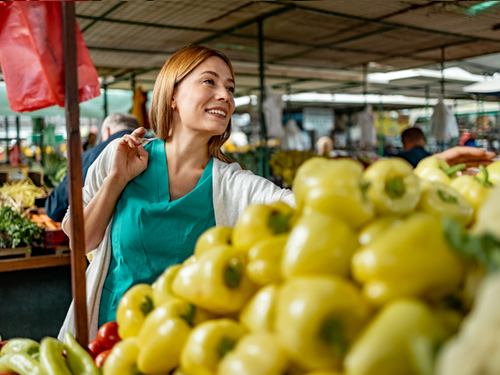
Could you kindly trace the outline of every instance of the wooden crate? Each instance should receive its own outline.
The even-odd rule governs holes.
[[[3,258],[15,256],[20,257],[24,257],[28,258],[31,257],[31,252],[28,251],[27,247],[20,247],[16,248],[10,248],[0,249],[0,259],[4,259]]]

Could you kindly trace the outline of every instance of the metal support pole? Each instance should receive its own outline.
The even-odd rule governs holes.
[[[441,48],[441,95],[443,100],[444,100],[445,94],[445,85],[444,68],[445,54],[445,50],[444,46],[442,47]]]
[[[368,69],[368,65],[369,64],[365,63],[363,65],[363,83],[362,81],[363,87],[363,95],[364,103],[366,106],[367,102],[367,79]]]
[[[18,116],[16,116],[16,140],[19,147],[21,146],[20,143],[20,117]]]
[[[61,5],[62,11],[62,34],[63,44],[66,124],[68,139],[68,177],[69,203],[71,207],[71,213],[70,230],[72,239],[71,248],[71,264],[72,292],[74,301],[75,321],[75,337],[82,347],[87,347],[89,337],[86,300],[86,279],[85,275],[86,269],[84,223],[82,197],[83,180],[81,158],[81,142],[79,124],[79,103],[77,66],[76,33],[75,3],[70,1],[62,1]]]
[[[6,137],[6,149],[5,147],[6,152],[7,164],[11,163],[10,162],[10,152],[9,148],[10,144],[9,135],[9,126],[8,115],[4,116],[5,130],[6,134],[5,139]]]
[[[108,104],[107,87],[107,83],[104,83],[103,86],[103,105],[104,117],[105,119],[108,115]]]
[[[430,98],[429,85],[426,85],[425,88],[425,136],[427,140],[429,136],[430,127],[429,110],[429,102]]]
[[[290,84],[286,84],[286,88],[287,98],[288,98],[286,104],[287,121],[291,119],[292,118],[291,99],[290,100],[291,92],[291,86]]]
[[[268,160],[267,137],[267,131],[264,110],[263,104],[265,100],[264,63],[264,55],[263,32],[263,20],[259,18],[257,23],[258,27],[259,51],[259,63],[260,85],[259,110],[260,130],[260,139],[258,171],[260,175],[266,178],[269,177],[269,164]]]
[[[378,107],[379,122],[378,133],[378,152],[379,156],[383,156],[384,152],[384,143],[383,124],[384,120],[383,109],[383,105],[382,101],[380,101]]]

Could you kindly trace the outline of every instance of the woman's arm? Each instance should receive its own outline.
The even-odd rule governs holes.
[[[104,180],[102,185],[90,202],[84,209],[84,223],[85,245],[85,253],[88,253],[96,248],[103,239],[107,227],[110,221],[115,207],[119,197],[126,185],[122,180],[117,179],[112,176],[107,176]],[[73,235],[71,232],[71,218],[65,222],[65,232],[69,234],[70,242],[70,248],[73,248]]]
[[[84,220],[85,246],[86,253],[95,249],[103,239],[107,227],[112,217],[113,212],[120,195],[128,182],[135,178],[147,168],[148,158],[149,154],[145,151],[138,138],[145,134],[145,128],[138,128],[130,135],[126,135],[116,144],[109,169],[103,178],[101,185],[94,188],[95,193],[85,207],[83,212]],[[64,223],[64,229],[70,239],[70,246],[72,249],[74,240],[71,231],[71,218]],[[86,183],[90,183],[88,175]]]

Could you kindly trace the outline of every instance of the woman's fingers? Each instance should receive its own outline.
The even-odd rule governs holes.
[[[132,135],[138,138],[143,138],[146,133],[146,129],[143,127],[139,127],[133,131]]]

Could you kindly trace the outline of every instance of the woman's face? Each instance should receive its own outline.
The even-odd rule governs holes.
[[[233,94],[235,86],[230,70],[226,63],[219,57],[210,57],[198,66],[192,71],[179,83],[174,92],[172,106],[176,107],[173,112],[174,128],[179,124],[192,130],[206,134],[208,137],[223,134],[227,127],[235,108]]]

